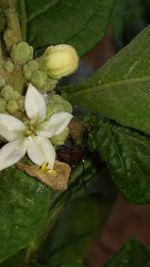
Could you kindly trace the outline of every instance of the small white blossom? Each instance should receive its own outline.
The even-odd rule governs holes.
[[[56,155],[55,150],[49,139],[53,136],[60,134],[67,127],[69,123],[72,118],[71,114],[67,112],[59,112],[46,119],[46,105],[43,97],[37,90],[34,86],[30,84],[27,91],[25,99],[25,107],[26,113],[29,119],[28,123],[24,123],[18,119],[10,115],[4,114],[0,114],[0,135],[4,137],[9,143],[3,146],[0,150],[0,171],[16,163],[27,153],[29,157],[35,164],[40,166],[44,163],[48,163],[48,169],[53,169],[54,164]]]

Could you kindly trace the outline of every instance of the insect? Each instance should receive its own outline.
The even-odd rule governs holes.
[[[73,141],[74,140],[67,140],[67,141],[64,145],[60,146],[57,150],[57,154],[58,160],[65,162],[71,166],[73,168],[82,161],[84,157],[84,153],[83,149],[81,145],[75,145]]]
[[[63,161],[67,163],[73,168],[77,166],[81,161],[83,164],[84,165],[84,162],[88,148],[88,140],[89,128],[88,130],[85,126],[84,128],[84,130],[82,133],[82,137],[83,141],[81,145],[75,143],[75,141],[71,134],[69,136],[65,144],[57,148],[57,154],[58,160]],[[84,168],[84,166],[82,167]]]

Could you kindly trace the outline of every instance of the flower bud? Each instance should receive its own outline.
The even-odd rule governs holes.
[[[33,56],[33,47],[31,46],[29,46],[29,44],[25,42],[22,42],[18,43],[19,44],[13,46],[11,50],[11,57],[15,64],[17,65],[21,65],[21,66],[28,62],[28,61],[32,60]]]
[[[47,77],[46,73],[39,70],[34,70],[36,71],[33,71],[30,79],[31,83],[38,89],[43,89],[41,88],[45,85],[47,78]]]
[[[4,87],[3,88],[1,91],[1,96],[3,96],[5,100],[9,100],[13,98],[14,94],[14,89],[11,85],[7,85]]]
[[[19,109],[19,110],[24,111],[24,103],[25,99],[24,101],[24,96],[20,96],[18,100],[17,98],[17,102]]]
[[[14,69],[14,65],[12,61],[10,60],[8,60],[4,62],[3,67],[6,71],[11,73]]]
[[[70,103],[66,100],[61,97],[62,96],[57,95],[53,95],[52,97],[51,95],[47,102],[47,115],[48,117],[54,114],[55,113],[64,111],[65,112],[72,113],[72,107]]]
[[[67,127],[63,132],[59,134],[52,137],[51,137],[50,141],[51,141],[53,145],[63,145],[68,136],[69,132],[69,130]]]
[[[54,88],[55,90],[56,84],[57,86],[58,81],[52,78],[48,77],[47,78],[46,83],[44,85],[42,89],[43,90],[39,90],[44,93],[51,92]]]
[[[5,99],[0,97],[0,113],[1,113],[5,112],[6,104],[6,100]]]
[[[27,80],[30,80],[31,76],[33,72],[33,71],[38,70],[39,64],[36,60],[33,60],[29,62],[23,66],[23,71],[24,75]]]
[[[15,114],[19,109],[18,105],[16,100],[9,100],[6,106],[7,111],[11,114]]]
[[[51,46],[46,50],[44,54],[41,58],[39,62],[40,63],[40,67],[42,70],[47,72],[52,78],[56,79],[60,79],[60,78],[68,75],[71,74],[76,71],[77,67],[78,69],[79,58],[76,51],[72,46],[64,44],[59,44],[61,45]]]
[[[0,76],[0,89],[4,87],[5,86],[6,82],[4,78]]]
[[[16,90],[14,90],[13,93],[12,99],[16,100],[19,99],[20,95],[18,91]]]

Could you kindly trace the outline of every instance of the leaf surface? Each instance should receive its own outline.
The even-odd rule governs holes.
[[[89,80],[83,84],[72,87],[68,87],[64,90],[69,100],[74,104],[82,106],[95,112],[100,112],[114,120],[125,126],[132,127],[150,134],[150,26],[148,26],[127,46],[123,49],[110,60]]]
[[[0,173],[0,245],[0,262],[15,254],[20,250],[28,246],[36,237],[42,229],[44,223],[47,217],[50,204],[50,199],[51,194],[49,189],[43,184],[39,182],[35,179],[22,172],[15,167],[11,167]]]
[[[140,266],[149,267],[150,265],[150,252],[149,248],[145,246],[138,241],[132,240],[131,240],[127,242],[119,251],[108,263],[103,266],[106,267],[142,267]]]
[[[27,41],[35,47],[33,48],[39,48],[49,46],[50,44],[54,44],[65,43],[73,45],[77,50],[80,55],[82,55],[86,53],[90,50],[101,40],[105,33],[107,29],[113,5],[116,0],[80,0],[76,1],[72,0],[26,0],[23,6],[23,1],[18,1],[19,10],[22,30],[26,32]]]
[[[114,122],[108,119],[101,116],[97,116],[95,120],[94,129],[91,135],[91,144],[93,148],[97,150],[102,158],[106,161],[109,168],[111,169],[112,177],[116,184],[119,189],[127,199],[129,202],[141,204],[145,204],[150,203],[150,144],[150,137],[146,136],[141,133],[135,131],[118,125]]]

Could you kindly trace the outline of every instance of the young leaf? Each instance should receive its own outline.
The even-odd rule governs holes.
[[[132,240],[131,240],[127,242],[119,251],[109,262],[104,265],[104,267],[132,267],[139,267],[143,266],[144,267],[148,267],[150,263],[150,249],[145,246],[138,241]]]
[[[125,126],[132,127],[145,132],[149,134],[150,132],[150,61],[150,26],[148,26],[127,46],[123,49],[104,65],[96,74],[93,78],[81,85],[66,88],[65,91],[69,100],[74,104],[83,106],[95,112],[100,112],[112,119],[113,119]]]
[[[15,254],[22,249],[28,246],[36,237],[42,230],[42,227],[47,217],[50,204],[51,194],[49,189],[43,184],[39,182],[34,178],[27,175],[28,174],[23,173],[15,167],[11,167],[0,173],[0,245],[0,262]]]
[[[150,181],[149,183],[150,175],[150,137],[142,134],[130,129],[122,127],[111,121],[107,119],[97,115],[93,132],[91,136],[91,143],[93,148],[99,151],[100,155],[107,163],[111,170],[113,179],[119,189],[127,199],[129,202],[141,204],[146,204],[150,203]]]
[[[77,50],[80,55],[82,55],[86,53],[90,50],[101,40],[105,33],[107,29],[113,5],[116,0],[80,0],[76,1],[72,0],[27,0],[23,1],[17,0],[19,7],[20,19],[23,31],[26,32],[27,41],[31,44],[37,49],[43,47],[53,44],[65,43],[73,45]]]

